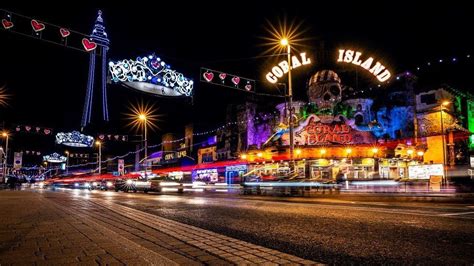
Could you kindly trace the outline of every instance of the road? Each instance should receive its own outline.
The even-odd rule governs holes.
[[[99,200],[118,204],[232,237],[258,245],[274,249],[303,258],[324,263],[361,263],[378,264],[383,263],[410,264],[414,263],[433,264],[474,264],[474,206],[466,204],[395,202],[359,202],[330,199],[319,199],[311,202],[283,201],[279,198],[248,196],[220,193],[180,194],[152,194],[72,190],[65,189],[52,192],[48,190],[39,191],[46,197],[59,202],[69,199]]]

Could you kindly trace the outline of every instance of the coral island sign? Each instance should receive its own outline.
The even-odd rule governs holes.
[[[266,74],[266,78],[269,82],[274,84],[277,83],[278,79],[280,78],[289,71],[290,67],[287,60],[285,60],[280,62],[277,66],[273,66],[271,71]],[[301,60],[296,56],[292,56],[291,61],[291,68],[292,70],[301,66],[311,64],[311,59],[306,57],[306,53],[304,52],[299,54],[301,59]]]
[[[299,145],[338,145],[355,144],[374,143],[375,139],[371,133],[367,131],[360,131],[352,127],[345,118],[337,117],[326,117],[313,115],[309,115],[307,119],[300,124],[294,131],[294,141]],[[288,145],[289,141],[289,132],[285,131],[281,136],[283,145]]]
[[[338,52],[338,57],[337,62],[350,63],[361,67],[365,69],[375,76],[380,82],[384,82],[388,80],[391,76],[390,71],[383,65],[379,61],[374,61],[374,57],[369,57],[367,58],[363,56],[362,52],[347,49],[340,49]]]

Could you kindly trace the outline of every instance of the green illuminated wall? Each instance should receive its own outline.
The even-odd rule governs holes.
[[[467,104],[467,110],[468,118],[467,116],[468,122],[468,129],[470,132],[474,132],[474,101],[469,101],[468,99]],[[474,150],[474,134],[470,136],[469,141],[469,148],[472,150]]]

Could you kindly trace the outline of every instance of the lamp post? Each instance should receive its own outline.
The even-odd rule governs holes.
[[[68,170],[69,158],[69,151],[65,151],[66,157],[66,174],[68,174]]]
[[[450,104],[450,102],[448,101],[443,101],[440,105],[440,112],[441,132],[442,141],[443,159],[443,167],[444,179],[444,183],[447,184],[447,180],[448,174],[446,167],[446,152],[445,133],[444,129],[443,112],[443,107],[444,107]]]
[[[287,51],[288,75],[288,87],[289,109],[289,124],[290,144],[290,171],[293,170],[294,162],[294,141],[293,116],[292,96],[292,91],[291,62],[291,47],[288,38],[284,38],[280,40],[280,44],[285,47],[286,45]]]
[[[95,143],[98,147],[99,151],[98,156],[98,171],[100,175],[101,173],[101,151],[102,143],[100,141],[96,141],[96,143]]]
[[[2,135],[2,136],[6,138],[5,154],[4,159],[3,176],[4,180],[6,177],[7,172],[7,168],[8,148],[9,136],[7,132],[3,132]]]
[[[138,115],[139,120],[143,122],[144,140],[144,154],[145,172],[145,181],[147,181],[147,166],[148,168],[147,159],[147,120],[148,122],[146,114],[141,113],[141,114]]]

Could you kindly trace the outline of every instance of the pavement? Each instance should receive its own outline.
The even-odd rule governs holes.
[[[188,224],[165,218],[152,213],[119,204],[118,202],[99,197],[82,195],[83,191],[56,192],[45,190],[32,190],[14,191],[2,190],[0,194],[0,207],[2,211],[0,218],[0,265],[157,265],[277,265],[281,264],[302,265],[318,264],[313,261],[305,259],[263,246],[254,244]]]

